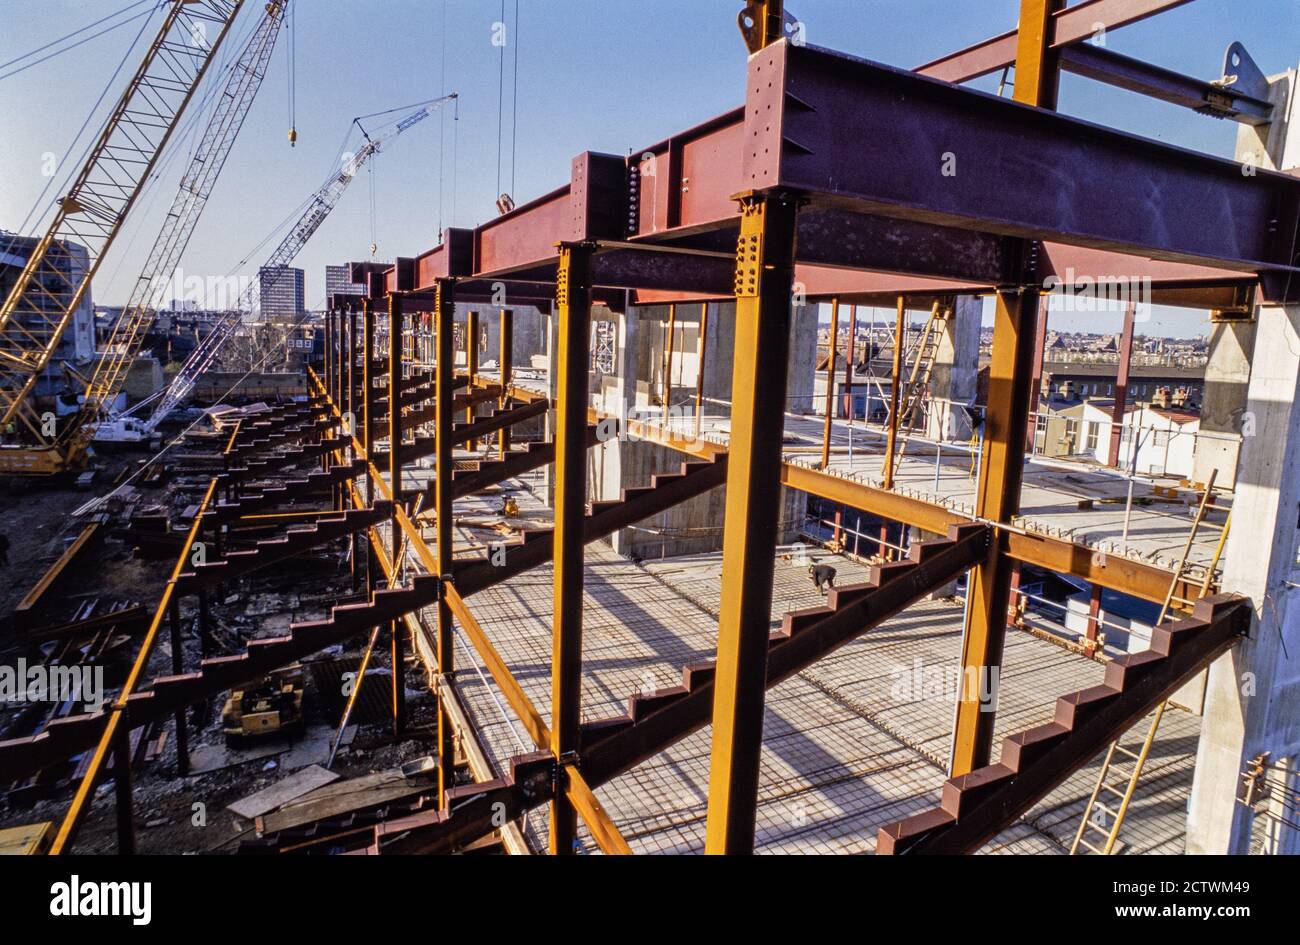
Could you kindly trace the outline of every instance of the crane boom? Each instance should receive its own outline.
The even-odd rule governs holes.
[[[131,365],[153,323],[171,277],[179,263],[265,76],[290,0],[268,0],[258,25],[229,69],[226,80],[217,93],[213,110],[162,226],[127,303],[99,357],[92,379],[86,386],[82,409],[67,421],[59,436],[64,466],[70,465],[88,444],[97,425],[122,389]]]
[[[417,110],[406,115],[388,128],[371,136],[361,129],[365,142],[315,193],[300,216],[261,268],[275,271],[272,286],[282,277],[290,264],[332,211],[359,170],[389,142],[408,129],[433,114],[445,104],[458,98],[458,93],[451,93],[421,104]],[[252,310],[259,287],[256,281],[246,292],[235,309],[223,315],[193,351],[154,408],[146,427],[151,430],[191,392],[197,379],[208,368],[239,323],[244,313]]]
[[[50,449],[55,432],[28,401],[37,379],[50,362],[73,315],[176,128],[181,116],[222,44],[245,0],[173,0],[149,49],[120,97],[67,193],[59,199],[53,219],[0,308],[0,426],[19,421],[48,455],[40,459],[29,449],[18,462],[7,462],[17,453],[0,449],[0,472],[42,472],[41,464],[58,463],[57,451]],[[217,35],[208,39],[210,27]]]

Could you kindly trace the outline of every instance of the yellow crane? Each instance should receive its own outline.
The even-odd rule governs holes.
[[[30,398],[37,379],[49,365],[73,315],[177,127],[179,120],[228,34],[245,0],[172,0],[144,58],[124,90],[67,193],[59,198],[54,216],[0,308],[0,431],[6,431],[6,440],[22,439],[0,445],[0,475],[39,475],[60,472],[84,462],[84,449],[68,450],[68,443],[60,444],[57,419],[53,412],[40,413]]]

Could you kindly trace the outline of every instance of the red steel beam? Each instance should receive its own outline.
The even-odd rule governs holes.
[[[1099,25],[1110,31],[1186,4],[1191,0],[1086,0],[1053,14],[1049,46],[1058,49],[1084,41],[1097,34]],[[1015,64],[1018,32],[1014,29],[916,68],[918,74],[954,83],[969,81]]]

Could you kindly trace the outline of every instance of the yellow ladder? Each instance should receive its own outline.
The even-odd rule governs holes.
[[[944,318],[938,301],[936,301],[915,346],[909,375],[900,397],[899,417],[901,432],[893,461],[895,472],[904,454],[910,437],[922,412],[922,405],[928,397],[929,387],[943,329]]]
[[[1168,703],[1163,701],[1156,709],[1140,749],[1135,752],[1125,748],[1118,739],[1110,745],[1069,852],[1076,856],[1081,848],[1098,855],[1112,854]],[[1198,532],[1204,522],[1214,490],[1218,470],[1213,470],[1200,501],[1179,562],[1170,583],[1156,625],[1163,623],[1174,602],[1190,606],[1195,601],[1176,595],[1180,586],[1189,582],[1198,566],[1189,565],[1188,559]],[[1211,563],[1205,568],[1198,587],[1197,598],[1204,597],[1208,591],[1225,543],[1231,518],[1230,512],[1223,524]],[[1112,769],[1131,764],[1131,772],[1117,780],[1111,780]],[[1100,847],[1086,839],[1090,832],[1100,838]],[[1119,799],[1114,807],[1112,798]]]

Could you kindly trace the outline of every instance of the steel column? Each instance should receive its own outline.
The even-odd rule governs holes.
[[[827,468],[829,461],[834,395],[835,364],[839,309],[839,298],[833,298],[832,303],[828,358],[826,372],[825,418],[821,459],[821,469]]]
[[[986,521],[1007,522],[1018,512],[1032,381],[1033,342],[1039,318],[1040,294],[1036,284],[997,292],[986,419],[975,513]],[[975,567],[968,584],[967,625],[963,638],[960,678],[963,682],[954,723],[950,774],[956,777],[988,764],[992,746],[996,705],[982,703],[980,691],[996,691],[988,675],[1000,673],[1014,561],[1006,554],[1006,532],[997,532],[987,560]],[[1014,98],[1024,104],[1055,108],[1058,64],[1050,48],[1050,16],[1064,6],[1063,0],[1021,0]],[[1024,244],[1023,253],[1031,259],[1032,244]],[[1034,274],[1032,265],[1027,265],[1027,277]]]
[[[558,321],[556,417],[553,605],[552,712],[551,748],[559,765],[579,748],[583,601],[584,523],[586,504],[587,423],[591,294],[590,269],[593,247],[585,243],[561,244],[556,296]],[[551,806],[549,850],[557,855],[573,853],[577,814],[568,797],[559,794]]]
[[[509,402],[508,391],[512,382],[513,368],[513,310],[503,308],[500,313],[499,328],[499,364],[500,384],[502,393],[498,403],[499,409],[505,409]],[[498,433],[498,449],[500,458],[504,460],[510,448],[510,428],[507,424]]]
[[[660,399],[662,405],[666,411],[670,404],[672,391],[672,367],[677,303],[670,303],[668,307],[668,318],[665,337],[665,355],[662,370],[662,391]]]
[[[479,332],[479,312],[470,310],[467,314],[465,338],[466,363],[467,373],[471,387],[478,372]],[[476,408],[472,404],[466,408],[465,421],[470,424],[474,421]],[[467,444],[467,448],[471,451],[476,451],[478,443],[476,439],[470,439]]]
[[[850,330],[848,334],[846,349],[846,362],[844,372],[844,393],[845,399],[843,408],[851,426],[854,418],[854,405],[852,393],[853,387],[853,372],[856,349],[857,307],[855,303],[850,308]],[[870,352],[868,343],[868,358],[870,358]]]
[[[173,592],[169,606],[169,621],[172,673],[180,676],[184,671],[184,659],[178,596]],[[178,775],[183,777],[189,774],[188,740],[186,708],[182,706],[175,713],[177,768]]]
[[[1041,383],[1049,315],[1049,296],[1044,295],[1041,299],[1039,315],[1035,330],[1029,406],[1029,417],[1027,423],[1027,441],[1032,454],[1036,440],[1037,414],[1041,392]]]
[[[1114,468],[1119,467],[1119,451],[1127,398],[1127,388],[1130,376],[1135,323],[1136,303],[1129,302],[1125,310],[1119,354],[1118,370],[1114,390],[1114,399],[1108,456],[1108,465]]]
[[[117,853],[123,855],[130,855],[136,853],[131,766],[130,725],[124,725],[119,727],[114,743],[114,775],[117,830]]]
[[[455,284],[452,280],[438,279],[435,286],[435,443],[436,455],[435,480],[436,552],[437,566],[444,585],[450,582],[453,562],[453,453],[452,440],[454,383],[455,379],[454,346]],[[444,693],[438,691],[437,748],[439,760],[439,807],[446,807],[446,790],[454,784],[454,747],[452,737],[453,725],[444,702]],[[454,666],[452,612],[445,592],[439,592],[436,651],[439,674],[450,679]]]
[[[883,487],[888,490],[893,488],[895,464],[894,458],[896,446],[900,405],[900,389],[902,366],[902,354],[906,333],[906,299],[901,294],[897,300],[897,314],[891,371],[890,407],[889,405],[885,461],[883,471]]]
[[[697,353],[697,371],[695,405],[695,420],[694,436],[697,441],[700,435],[702,412],[703,392],[705,361],[707,349],[708,309],[709,302],[701,302],[699,335]]]
[[[723,562],[706,841],[707,853],[752,853],[761,749],[775,551],[781,504],[781,447],[792,317],[792,298],[797,208],[793,196],[778,192],[741,197],[741,227],[737,254],[735,346],[728,478],[724,521]]]
[[[390,556],[394,569],[388,584],[393,588],[400,583],[401,530],[397,514],[401,505],[402,472],[401,455],[402,429],[401,425],[402,411],[401,407],[403,342],[403,309],[402,296],[398,293],[390,293],[389,298],[388,410],[389,468],[389,485],[393,499],[393,513],[390,523],[391,536]],[[405,624],[400,620],[393,620],[390,625],[391,647],[393,732],[397,736],[403,734],[406,718],[404,676],[405,652],[403,633]]]
[[[375,420],[373,389],[374,378],[373,365],[375,345],[375,319],[372,302],[368,297],[362,303],[364,337],[362,356],[362,420],[360,434],[367,461],[373,453],[373,438],[372,427]],[[366,477],[366,501],[369,508],[374,506],[374,487],[372,475],[368,473]]]

